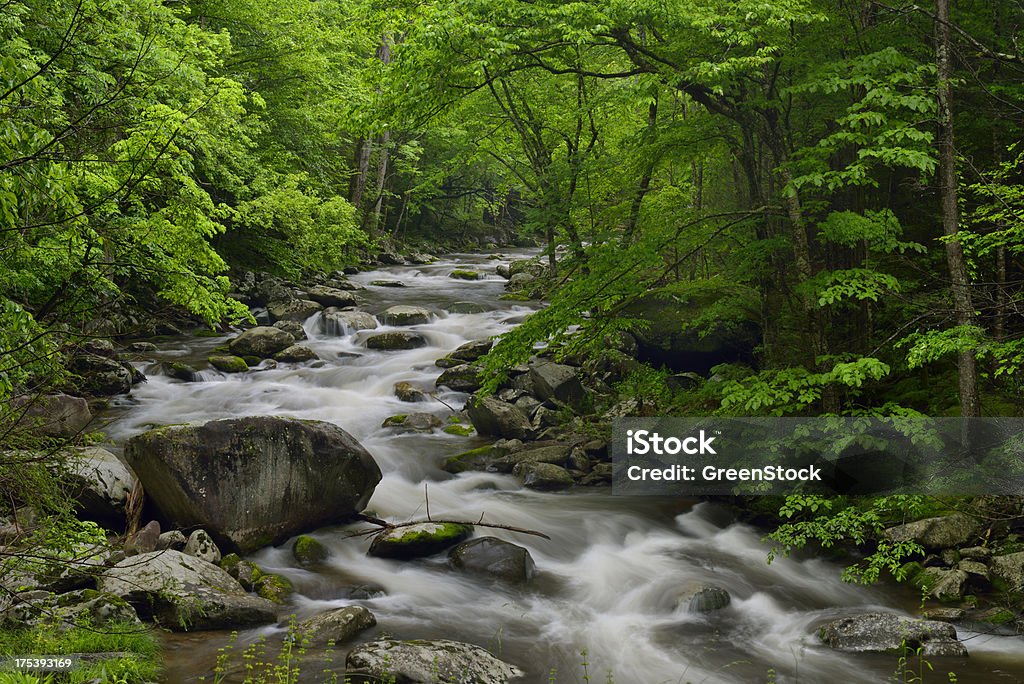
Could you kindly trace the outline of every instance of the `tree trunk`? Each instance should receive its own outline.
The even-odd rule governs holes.
[[[353,179],[350,200],[352,205],[358,210],[360,209],[367,179],[372,151],[372,145],[370,141],[361,137],[357,143],[356,158],[356,173]]]
[[[938,119],[939,183],[943,232],[947,238],[946,255],[951,285],[954,310],[958,327],[974,325],[975,318],[970,287],[962,246],[956,237],[959,231],[958,186],[950,80],[952,76],[949,0],[936,0],[935,42],[938,85],[937,90]],[[980,407],[975,350],[965,349],[958,353],[959,397],[962,417],[980,417]]]

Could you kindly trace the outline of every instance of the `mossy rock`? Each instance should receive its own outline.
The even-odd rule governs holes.
[[[452,425],[446,426],[443,430],[445,433],[459,436],[472,436],[476,431],[470,426],[458,424],[459,425]]]
[[[274,603],[281,604],[285,603],[290,596],[295,592],[294,587],[288,579],[280,575],[270,574],[265,574],[256,582],[255,589],[257,595]]]
[[[382,427],[394,427],[401,426],[406,420],[408,416],[407,414],[398,414],[387,417],[382,423]]]
[[[321,542],[307,535],[300,535],[295,541],[292,547],[293,556],[303,566],[315,565],[324,561],[329,557],[329,551]]]
[[[469,450],[448,458],[442,463],[442,469],[448,473],[457,474],[464,472],[484,470],[493,462],[507,455],[508,450],[491,445],[481,447]]]
[[[263,359],[257,356],[248,355],[241,358],[250,366],[254,366],[258,365],[262,363]]]
[[[405,560],[433,555],[444,551],[469,538],[472,533],[472,526],[452,523],[437,523],[427,522],[383,531],[375,536],[368,552],[369,555],[378,557]]]
[[[480,280],[480,275],[475,271],[464,269],[456,269],[449,274],[449,278],[463,280]]]

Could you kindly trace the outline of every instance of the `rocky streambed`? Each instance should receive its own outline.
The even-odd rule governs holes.
[[[396,264],[369,272],[335,276],[300,292],[269,278],[240,283],[262,324],[240,335],[177,338],[137,346],[127,382],[139,371],[149,378],[115,399],[104,415],[111,451],[129,463],[147,487],[145,518],[163,518],[164,528],[145,526],[96,583],[170,629],[165,639],[168,682],[190,682],[210,674],[232,630],[240,629],[236,651],[262,638],[278,644],[289,635],[288,616],[295,614],[315,679],[325,667],[400,674],[408,681],[430,681],[431,669],[473,674],[473,681],[570,681],[611,675],[616,682],[702,681],[715,682],[780,681],[885,681],[896,665],[890,652],[909,635],[938,672],[955,671],[962,681],[1024,680],[1024,646],[1017,637],[917,619],[916,603],[904,589],[842,584],[837,565],[808,556],[766,562],[760,531],[740,522],[725,506],[691,501],[611,496],[607,443],[600,433],[569,419],[629,365],[581,369],[540,356],[513,371],[496,396],[465,404],[477,382],[472,364],[489,346],[488,339],[510,329],[537,305],[502,299],[508,279],[528,290],[533,267],[514,264],[531,252],[511,252],[500,258],[465,253],[431,263]],[[129,505],[132,474],[118,471],[110,486]],[[944,571],[967,573],[953,557]],[[110,368],[111,382],[125,383],[125,374]],[[168,592],[167,577],[175,578],[180,593]]]

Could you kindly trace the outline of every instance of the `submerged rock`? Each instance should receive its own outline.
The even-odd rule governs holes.
[[[375,536],[368,551],[369,556],[406,560],[428,556],[440,553],[465,540],[472,534],[472,526],[459,524],[426,522],[382,531]]]
[[[686,607],[687,611],[693,613],[703,613],[723,609],[731,603],[731,597],[727,590],[717,585],[694,581],[683,586],[677,596],[677,605]]]
[[[957,638],[956,630],[950,623],[908,618],[890,614],[872,613],[843,618],[829,623],[820,629],[819,635],[823,642],[835,649],[852,652],[873,652],[902,654],[905,650],[912,652],[920,649],[923,656],[967,656],[967,649]]]
[[[129,440],[124,456],[141,481],[151,501],[167,521],[180,528],[203,527],[224,549],[245,552],[280,542],[296,534],[346,519],[364,508],[381,476],[380,469],[366,450],[344,430],[330,423],[267,416],[212,421],[201,426],[171,426],[150,431]]]
[[[536,573],[536,566],[528,550],[515,544],[493,537],[482,537],[462,543],[449,551],[449,563],[454,568],[472,574],[513,583],[521,583],[529,581]]]
[[[443,640],[423,640],[407,641],[381,640],[358,646],[347,655],[346,664],[347,668],[387,681],[394,681],[406,684],[432,684],[439,681],[463,684],[503,684],[522,677],[524,673],[518,668],[495,657],[481,647],[465,643]]]

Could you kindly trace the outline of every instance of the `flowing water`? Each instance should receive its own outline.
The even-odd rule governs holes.
[[[361,308],[376,315],[393,304],[413,304],[434,310],[436,319],[413,328],[428,337],[429,347],[406,351],[368,351],[361,344],[368,332],[324,334],[317,315],[305,323],[311,346],[325,362],[231,375],[203,370],[203,382],[183,383],[155,373],[112,413],[107,432],[117,444],[153,426],[268,413],[334,422],[352,434],[374,455],[384,474],[368,509],[392,522],[424,518],[426,491],[433,518],[478,519],[546,532],[551,541],[499,530],[480,531],[528,547],[541,573],[528,588],[505,587],[448,571],[443,558],[403,562],[366,557],[367,538],[348,538],[353,528],[329,527],[312,534],[333,551],[328,563],[314,572],[297,566],[287,545],[263,550],[253,558],[264,569],[287,576],[298,590],[287,610],[301,618],[329,608],[360,602],[375,614],[379,627],[362,635],[366,640],[381,632],[399,638],[444,638],[477,643],[528,671],[527,682],[560,682],[605,681],[609,674],[619,684],[768,681],[773,671],[777,682],[897,682],[895,657],[839,654],[818,644],[814,630],[829,619],[871,610],[914,611],[906,589],[850,586],[839,581],[840,566],[816,558],[780,559],[769,565],[760,531],[737,521],[725,507],[683,500],[613,497],[607,487],[548,494],[521,489],[510,476],[482,472],[451,477],[438,468],[444,458],[485,442],[444,434],[399,434],[380,425],[388,415],[425,410],[447,419],[467,395],[441,392],[439,400],[410,406],[393,397],[393,383],[404,380],[429,389],[440,372],[433,361],[465,342],[506,332],[533,307],[499,299],[504,284],[485,255],[461,254],[427,266],[396,266],[351,277],[362,285],[378,279],[402,280],[406,288],[366,287]],[[970,659],[936,663],[924,681],[946,682],[945,668],[956,671],[960,682],[1024,682],[1024,644],[1019,637],[960,632],[971,653]],[[223,632],[166,637],[167,682],[192,682],[212,670],[218,649],[230,638]],[[675,601],[681,587],[693,580],[710,581],[729,590],[731,606],[708,615],[693,615]],[[202,360],[227,338],[188,338],[160,345],[159,360]],[[456,281],[446,276],[456,266],[490,274],[479,282]],[[242,646],[262,635],[272,639],[285,632],[281,625],[241,633]],[[384,590],[354,599],[353,588],[370,586]],[[510,260],[529,253],[519,249],[505,254]],[[461,313],[469,301],[482,312]]]

